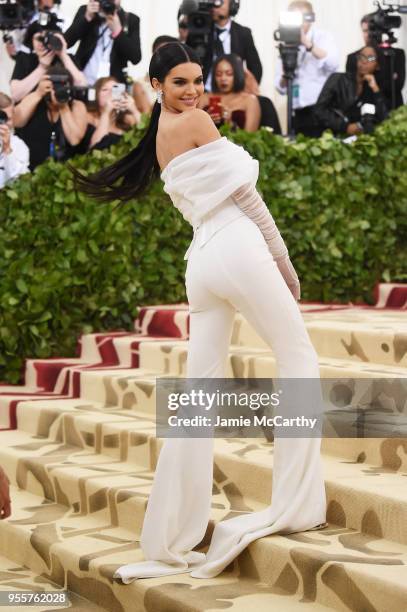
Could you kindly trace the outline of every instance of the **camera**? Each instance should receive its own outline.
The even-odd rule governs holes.
[[[291,139],[294,135],[293,126],[293,84],[298,64],[298,56],[301,43],[303,25],[306,23],[313,23],[315,20],[315,14],[311,12],[303,14],[301,11],[288,11],[281,13],[279,27],[274,33],[274,39],[279,43],[278,47],[283,67],[283,75],[287,82],[287,96],[288,100],[287,109],[287,117],[288,135]]]
[[[61,104],[65,104],[77,100],[83,102],[88,106],[94,105],[96,100],[96,91],[94,87],[84,86],[72,86],[70,76],[63,74],[53,74],[49,76],[53,85],[56,101]],[[50,96],[48,96],[48,101],[50,100]]]
[[[0,30],[24,29],[29,23],[36,10],[36,5],[35,0],[0,0]]]
[[[56,101],[61,104],[65,104],[73,100],[73,88],[71,85],[70,76],[63,74],[50,74],[49,77],[53,85],[54,92]],[[48,100],[51,98],[49,96]]]
[[[80,101],[84,103],[88,106],[94,105],[96,101],[96,90],[94,87],[84,86],[73,86],[73,99]]]
[[[55,35],[56,34],[52,32],[48,32],[43,36],[39,37],[38,40],[50,51],[60,51],[63,49],[63,45],[61,39]]]
[[[393,30],[401,28],[402,20],[400,16],[392,13],[397,12],[401,14],[407,14],[407,6],[403,6],[397,3],[393,3],[389,5],[384,2],[384,9],[381,5],[380,1],[378,0],[375,3],[377,7],[377,11],[368,15],[369,33],[370,42],[375,45],[381,45],[383,42],[383,36],[386,35],[388,39],[386,42],[389,45],[395,44],[397,40],[394,35]]]
[[[184,0],[181,5],[179,11],[180,17],[187,16],[187,23],[188,35],[186,43],[195,50],[202,63],[207,54],[210,43],[213,36],[214,25],[211,11],[214,8],[219,8],[224,5],[224,0]]]
[[[115,12],[117,7],[116,6],[114,1],[112,0],[100,0],[100,10],[106,15],[113,15]]]
[[[41,11],[39,14],[38,21],[39,25],[47,32],[41,37],[39,37],[39,41],[50,51],[60,51],[63,49],[63,45],[61,39],[55,35],[55,31],[58,31],[58,22],[62,21],[54,14],[48,11]]]
[[[376,108],[374,104],[365,103],[361,108],[361,120],[360,122],[363,128],[363,132],[367,134],[372,134],[377,124],[376,115]]]

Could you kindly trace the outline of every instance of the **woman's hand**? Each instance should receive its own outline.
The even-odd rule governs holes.
[[[48,75],[44,75],[39,82],[37,87],[36,89],[36,93],[42,98],[44,98],[47,94],[52,92],[53,90],[53,85],[51,80],[49,76]]]
[[[47,49],[42,50],[38,55],[38,60],[40,65],[46,69],[51,65],[56,55],[55,52]]]
[[[380,90],[377,83],[375,76],[372,74],[366,74],[365,76],[364,74],[364,79],[368,84],[374,93],[378,93]]]
[[[221,109],[221,112],[213,111],[210,106],[207,111],[210,116],[215,124],[216,125],[222,124],[221,123],[223,118],[222,111]],[[221,107],[224,105],[220,105]]]
[[[6,124],[0,124],[0,141],[2,144],[2,154],[9,155],[11,152],[11,134],[9,126]]]
[[[229,107],[226,106],[222,104],[222,118],[226,124],[231,124],[232,122],[232,112]]]
[[[346,130],[347,134],[352,135],[357,135],[362,133],[363,131],[363,129],[356,123],[349,123]]]
[[[141,115],[136,105],[134,98],[127,93],[125,93],[120,101],[120,112],[125,113],[126,116],[124,121],[131,120],[128,122],[132,125],[139,122]]]
[[[108,115],[108,116],[114,111],[116,111],[116,113],[120,112],[121,99],[116,100],[111,97],[109,97],[106,101],[106,103],[103,109],[101,114],[104,115]]]
[[[127,93],[125,93],[119,101],[120,107],[120,111],[123,112],[129,112],[133,114],[137,114],[138,113],[134,98]]]
[[[120,33],[122,29],[122,25],[119,17],[116,11],[113,15],[109,14],[110,15],[106,15],[106,24],[107,26],[111,31],[112,36],[116,36]]]

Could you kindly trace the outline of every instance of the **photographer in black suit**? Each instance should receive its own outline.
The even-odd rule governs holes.
[[[254,42],[251,30],[233,21],[240,7],[240,0],[224,0],[221,7],[212,9],[212,16],[214,24],[214,38],[204,61],[204,67],[205,89],[210,92],[212,80],[212,65],[216,58],[222,55],[233,53],[239,55],[246,64],[247,69],[253,74],[257,82],[260,83],[263,71],[261,61]]]
[[[391,64],[390,50],[379,46],[375,42],[370,40],[370,29],[371,15],[365,15],[361,20],[361,28],[365,44],[375,46],[378,54],[379,68],[377,79],[383,94],[385,96],[388,108],[392,110],[392,80],[394,80],[395,90],[395,109],[404,104],[403,100],[402,91],[404,87],[406,74],[406,58],[404,50],[399,48],[393,48],[394,56],[394,70],[392,75]],[[351,73],[356,71],[358,54],[360,50],[348,55],[346,66],[346,72]]]
[[[80,42],[75,58],[87,78],[89,85],[93,85],[99,77],[114,76],[119,82],[126,80],[123,71],[129,61],[136,65],[141,59],[140,34],[140,21],[138,16],[132,13],[125,12],[120,6],[121,0],[89,0],[88,4],[79,8],[72,24],[65,33],[65,37],[70,48],[78,41]]]

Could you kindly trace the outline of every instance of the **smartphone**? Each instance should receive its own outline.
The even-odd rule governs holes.
[[[126,91],[126,85],[122,83],[118,83],[113,85],[112,90],[112,99],[115,100],[119,100],[122,98]]]
[[[221,96],[210,96],[209,99],[209,106],[208,110],[211,112],[209,113],[221,115],[222,113],[221,104],[221,100],[222,100]]]

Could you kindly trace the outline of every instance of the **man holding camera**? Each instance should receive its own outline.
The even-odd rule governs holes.
[[[254,77],[259,84],[262,77],[262,66],[260,58],[254,42],[252,33],[250,29],[235,22],[233,18],[237,14],[240,7],[240,0],[224,0],[220,7],[211,9],[211,13],[214,25],[213,38],[212,42],[209,47],[207,55],[204,61],[205,90],[210,92],[212,81],[212,67],[213,63],[219,55],[234,53],[238,55],[246,64],[246,68]]]
[[[90,85],[94,84],[98,78],[112,76],[121,82],[125,81],[124,69],[129,61],[136,65],[141,59],[140,34],[140,21],[137,15],[125,12],[120,6],[121,0],[89,0],[88,4],[80,7],[70,28],[64,33],[69,47],[80,41],[75,57],[80,67],[83,71]]]
[[[8,182],[29,171],[29,150],[25,143],[17,136],[13,134],[14,126],[13,119],[14,107],[13,102],[10,97],[3,93],[0,93],[0,188],[3,188]]]
[[[332,36],[328,33],[315,26],[315,14],[311,3],[303,0],[291,2],[288,8],[289,11],[300,11],[303,16],[303,24],[301,34],[301,42],[298,53],[298,62],[295,76],[293,82],[293,107],[294,111],[293,126],[295,134],[301,133],[310,137],[320,137],[321,129],[314,116],[315,104],[322,89],[328,77],[338,69],[339,63],[339,52]],[[282,60],[278,60],[275,84],[278,91],[284,96],[287,91],[287,81],[283,75]]]

